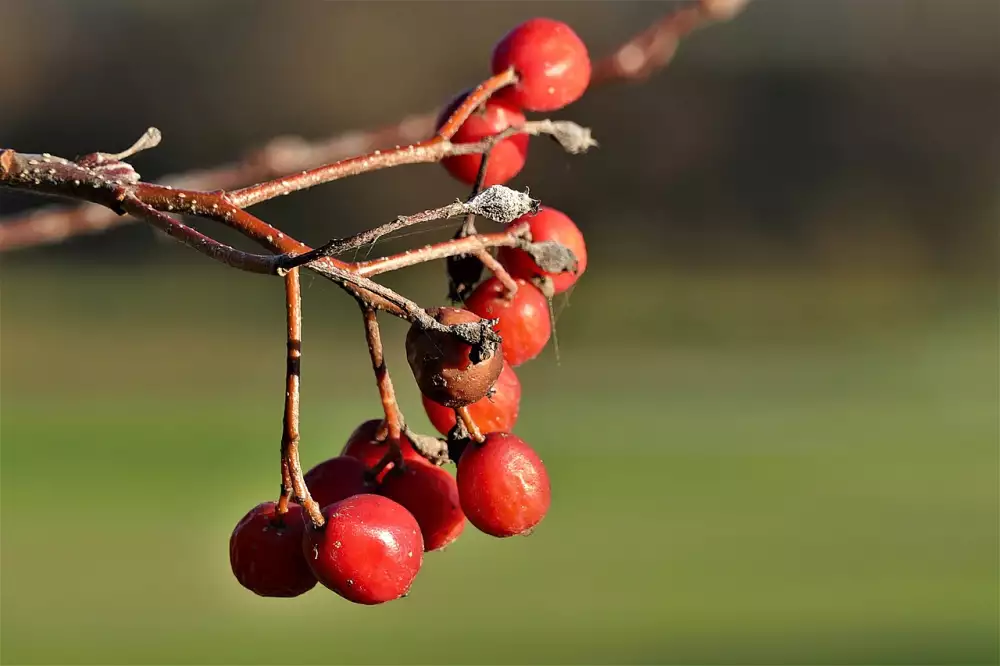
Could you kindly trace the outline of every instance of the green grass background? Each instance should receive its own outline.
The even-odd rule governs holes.
[[[319,588],[296,600],[266,600],[240,589],[229,572],[227,542],[232,527],[248,508],[276,493],[283,365],[281,286],[278,280],[236,274],[193,259],[191,265],[60,270],[6,266],[2,272],[2,468],[2,569],[0,647],[4,663],[994,663],[998,649],[998,348],[995,286],[923,276],[858,276],[807,272],[698,273],[636,268],[590,273],[559,311],[559,361],[551,349],[520,373],[525,393],[518,432],[544,455],[554,486],[553,510],[532,537],[494,541],[469,527],[453,548],[428,556],[409,598],[379,607],[356,607]],[[354,425],[379,413],[359,321],[349,300],[316,279],[306,278],[302,432],[305,465],[335,454]],[[401,351],[404,326],[387,321],[389,361],[411,423],[427,427]],[[438,267],[396,275],[390,283],[430,305],[440,294]]]

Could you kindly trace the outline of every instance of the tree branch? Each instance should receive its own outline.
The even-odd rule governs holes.
[[[436,112],[408,116],[396,125],[369,132],[353,132],[317,142],[309,142],[297,137],[278,137],[241,161],[212,168],[164,177],[161,184],[181,190],[202,191],[229,190],[289,174],[299,174],[353,155],[368,153],[381,146],[408,145],[433,133]],[[595,61],[591,89],[618,81],[641,80],[669,63],[681,38],[697,28],[715,21],[731,19],[747,4],[747,0],[696,0],[673,10],[659,21],[631,39],[605,58]],[[89,197],[81,192],[71,192],[70,198],[97,203],[64,207],[46,207],[0,220],[0,252],[59,242],[71,236],[102,231],[132,221],[129,217],[117,215],[117,209],[103,201],[103,192],[91,192]],[[406,148],[399,157],[415,158]],[[67,192],[48,192],[66,197]],[[41,162],[44,156],[32,156]]]

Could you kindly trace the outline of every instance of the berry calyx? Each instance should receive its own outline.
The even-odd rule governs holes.
[[[320,507],[324,507],[354,495],[373,492],[374,488],[367,476],[367,469],[363,463],[356,458],[344,456],[339,456],[322,462],[311,469],[304,475],[304,480],[314,500],[318,503]]]
[[[489,136],[493,136],[511,127],[523,124],[526,120],[524,115],[514,104],[491,98],[472,114],[461,126],[451,140],[453,144],[476,143]],[[529,141],[528,134],[517,134],[501,141],[492,147],[487,164],[483,187],[506,183],[521,171],[526,161]],[[471,185],[475,184],[483,158],[480,153],[446,158],[440,162],[452,176],[461,182]],[[436,127],[440,128],[468,94],[467,90],[449,104],[438,119]]]
[[[585,271],[587,266],[587,250],[583,235],[570,218],[563,213],[551,207],[542,206],[536,214],[528,214],[515,221],[512,225],[528,225],[533,242],[554,241],[570,249],[577,259],[576,271],[566,271],[558,273],[549,273],[541,270],[529,254],[519,248],[503,247],[498,251],[498,259],[513,277],[529,280],[538,277],[551,277],[554,293],[562,293],[571,287]]]
[[[559,109],[581,97],[589,84],[591,75],[591,63],[585,44],[566,23],[546,18],[533,18],[515,27],[495,45],[492,56],[492,70],[495,75],[513,66],[519,78],[517,83],[500,91],[499,97],[527,110],[536,111],[549,111]]]
[[[503,340],[503,353],[508,364],[515,367],[537,356],[546,345],[551,335],[551,320],[548,300],[538,288],[524,280],[518,280],[518,290],[511,298],[500,279],[493,277],[480,284],[465,302],[465,307],[483,318],[499,320],[494,328]]]
[[[521,392],[521,385],[517,376],[509,364],[505,363],[500,375],[487,396],[468,406],[471,417],[482,433],[499,432],[510,432],[515,425],[518,417]],[[423,406],[433,426],[443,435],[447,436],[456,424],[455,410],[430,400],[427,396],[422,396]]]
[[[321,528],[308,527],[300,544],[309,568],[319,582],[339,595],[355,603],[373,605],[397,599],[407,593],[422,564],[423,542],[418,522],[403,506],[383,496],[369,494],[353,496],[324,508],[325,525]]]
[[[296,597],[312,589],[317,582],[302,554],[301,544],[305,530],[305,513],[298,504],[289,503],[287,512],[282,516],[276,516],[276,502],[264,502],[255,507],[238,522],[231,536],[229,547],[231,568],[235,577],[244,588],[264,597]]]
[[[382,419],[373,419],[360,424],[350,436],[340,455],[358,459],[369,472],[380,462],[389,450],[388,444],[377,439],[378,435],[383,423]],[[400,449],[404,460],[423,460],[422,456],[415,450],[407,437],[403,435],[400,441]],[[393,468],[393,463],[389,463],[378,476],[377,480],[381,480],[387,471]]]
[[[422,393],[436,402],[449,407],[459,407],[473,403],[484,397],[499,375],[503,366],[502,346],[487,357],[474,361],[469,357],[474,348],[448,332],[423,329],[415,322],[408,331],[405,343],[408,361],[417,384]],[[461,308],[441,307],[427,310],[427,314],[443,325],[450,325],[478,323],[483,320],[477,315]]]
[[[458,464],[457,481],[462,509],[471,523],[481,531],[496,537],[508,537],[529,532],[543,519],[549,508],[551,499],[551,489],[546,469],[535,451],[519,437],[508,433],[489,433],[482,444],[471,443],[465,449]]]
[[[460,506],[457,485],[453,477],[443,469],[424,461],[407,461],[403,466],[388,473],[381,484],[380,493],[397,502],[412,513],[420,526],[425,552],[443,548],[458,538],[465,526],[465,517]]]

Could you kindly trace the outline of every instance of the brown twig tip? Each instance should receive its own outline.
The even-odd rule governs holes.
[[[483,190],[471,198],[466,205],[469,212],[502,224],[507,224],[529,213],[537,213],[541,201],[530,197],[527,191],[522,193],[502,185],[494,185]]]
[[[105,153],[96,153],[111,161],[118,161],[126,159],[138,153],[155,147],[159,145],[162,139],[162,134],[158,128],[150,127],[127,149],[118,153],[111,154]]]

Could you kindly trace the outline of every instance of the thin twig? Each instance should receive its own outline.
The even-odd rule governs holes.
[[[405,426],[403,417],[396,398],[392,382],[385,363],[384,354],[376,311],[361,303],[364,321],[366,339],[376,380],[377,387],[385,416],[385,422],[388,433],[388,441],[395,444],[398,451],[400,437]]]
[[[476,234],[460,238],[456,238],[393,255],[352,264],[352,271],[355,275],[365,277],[393,271],[434,260],[466,254],[471,254],[494,247],[518,247],[523,236],[527,231],[525,227],[491,234]]]
[[[286,256],[279,259],[279,264],[282,269],[286,269],[307,264],[320,258],[332,256],[374,243],[384,236],[413,225],[467,215],[482,214],[499,223],[507,223],[529,212],[537,209],[539,202],[526,194],[517,192],[502,185],[494,185],[489,191],[474,195],[464,202],[459,201],[445,206],[410,215],[399,216],[393,221],[345,239],[335,239],[313,250],[300,254]]]
[[[298,447],[300,439],[299,428],[301,351],[302,329],[301,292],[298,270],[291,270],[285,277],[287,325],[286,383],[281,444],[282,478],[284,484],[286,476],[290,479],[294,499],[305,509],[315,527],[320,527],[325,523],[320,506],[311,496],[304,480],[299,458]],[[283,486],[282,497],[287,492]]]
[[[671,12],[615,50],[611,55],[595,63],[592,73],[591,85],[601,85],[615,81],[645,80],[653,73],[669,64],[675,54],[681,40],[694,30],[718,21],[730,20],[748,4],[749,0],[694,0]]]
[[[474,255],[500,282],[503,285],[507,298],[513,298],[516,294],[518,290],[518,285],[516,281],[496,258],[485,249],[480,249]]]

